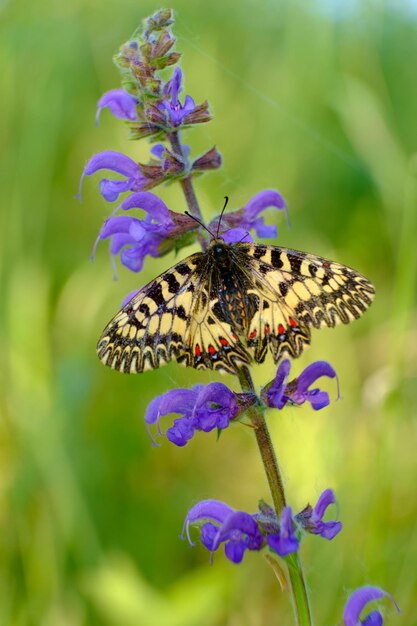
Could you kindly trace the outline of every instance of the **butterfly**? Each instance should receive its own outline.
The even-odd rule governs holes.
[[[117,313],[104,330],[96,349],[102,362],[114,369],[127,373],[134,373],[157,368],[174,359],[181,364],[199,369],[210,369],[234,374],[241,367],[253,361],[260,363],[264,361],[267,351],[271,351],[275,364],[286,353],[295,359],[311,341],[311,329],[349,322],[360,317],[371,304],[375,291],[374,287],[363,275],[348,267],[312,254],[284,248],[254,243],[227,243],[219,236],[211,241],[207,251],[193,254],[177,264],[146,285]]]

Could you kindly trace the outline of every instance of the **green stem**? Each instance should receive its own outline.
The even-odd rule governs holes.
[[[303,570],[300,558],[298,553],[293,553],[285,558],[287,564],[294,612],[298,626],[313,626],[313,620],[310,607]]]
[[[283,483],[278,463],[264,415],[264,408],[259,405],[254,405],[246,411],[255,430],[255,434],[277,516],[281,515],[282,510],[286,505],[286,501]],[[297,626],[312,626],[313,624],[302,566],[298,553],[292,553],[285,558],[288,569],[288,575],[292,597],[293,605]],[[253,393],[254,387],[248,368],[243,367],[238,374],[242,390]]]

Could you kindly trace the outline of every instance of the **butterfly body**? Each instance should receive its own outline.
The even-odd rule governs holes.
[[[361,316],[371,303],[374,293],[373,285],[358,272],[340,264],[306,253],[288,249],[252,243],[227,244],[220,237],[212,241],[207,251],[193,254],[142,288],[121,310],[106,327],[97,348],[100,359],[108,366],[124,372],[140,372],[158,367],[173,359],[185,365],[201,369],[211,369],[233,373],[240,367],[253,361],[262,362],[269,349],[276,363],[284,353],[296,358],[310,342],[312,327],[333,326],[339,322],[346,323]]]

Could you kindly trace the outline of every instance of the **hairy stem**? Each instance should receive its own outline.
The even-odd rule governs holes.
[[[279,469],[278,463],[267,426],[264,416],[263,409],[259,406],[255,405],[246,410],[254,427],[255,434],[268,482],[277,515],[279,516],[286,503],[284,488],[282,478]],[[239,370],[239,378],[241,385],[243,391],[255,392],[249,369],[245,367]]]
[[[254,427],[257,443],[261,456],[277,516],[281,515],[282,510],[286,505],[286,501],[283,482],[275,452],[264,416],[264,411],[262,406],[253,405],[248,409],[247,413]],[[312,619],[303,571],[298,553],[293,553],[285,558],[287,565],[294,610],[297,626],[312,626]],[[254,393],[254,386],[248,367],[243,367],[238,374],[242,391]]]
[[[201,221],[203,221],[203,219],[193,185],[192,180],[192,176],[188,174],[188,176],[180,180],[180,182],[190,213]],[[168,135],[168,138],[171,144],[173,151],[181,157],[185,158],[182,145],[181,144],[178,132],[173,132]]]

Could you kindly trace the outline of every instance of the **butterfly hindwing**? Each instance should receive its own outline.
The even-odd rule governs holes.
[[[200,299],[196,302],[191,319],[187,334],[187,342],[190,347],[190,358],[187,364],[199,369],[216,369],[224,372],[235,373],[239,366],[250,363],[250,356],[231,326],[227,321],[216,315],[217,298],[212,298],[203,290]]]

